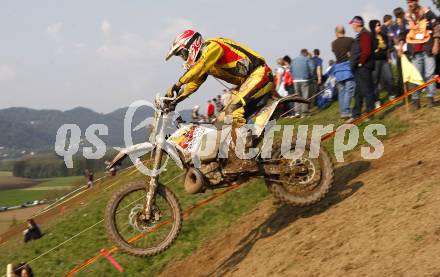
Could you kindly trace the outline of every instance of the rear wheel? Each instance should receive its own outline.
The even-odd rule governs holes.
[[[268,162],[272,165],[283,170],[277,174],[270,175],[265,177],[267,185],[275,198],[283,203],[295,206],[306,206],[314,204],[322,199],[328,192],[333,184],[334,176],[333,164],[329,155],[323,146],[320,147],[319,158],[309,158],[310,149],[310,145],[306,145],[305,150],[301,158],[295,159],[287,159],[282,156],[280,144],[272,149],[274,149],[272,157]]]
[[[128,184],[119,190],[110,200],[107,205],[105,213],[105,222],[106,230],[110,238],[116,245],[121,250],[129,254],[137,256],[153,256],[162,252],[171,246],[180,231],[182,224],[182,211],[176,196],[165,186],[159,184],[156,191],[155,201],[152,207],[152,218],[149,220],[142,219],[147,190],[146,192],[147,184],[143,181],[136,182]]]

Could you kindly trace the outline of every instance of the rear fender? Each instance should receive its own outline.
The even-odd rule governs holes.
[[[280,114],[277,109],[278,109],[281,103],[293,102],[294,103],[303,103],[307,104],[310,103],[309,101],[297,96],[290,95],[279,99],[273,102],[269,103],[264,107],[247,122],[255,125],[255,131],[254,135],[258,137],[262,134],[265,128],[270,121],[276,119],[280,118]]]

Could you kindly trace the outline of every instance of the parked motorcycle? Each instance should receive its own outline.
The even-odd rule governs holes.
[[[297,159],[285,159],[281,142],[275,142],[271,150],[270,158],[264,157],[259,153],[256,158],[258,168],[248,173],[239,172],[226,174],[222,171],[228,161],[220,157],[219,153],[228,140],[222,135],[225,129],[220,130],[213,126],[207,126],[199,123],[179,124],[177,130],[167,138],[165,127],[174,119],[173,113],[168,111],[164,102],[173,99],[157,96],[155,102],[155,116],[153,124],[153,135],[150,141],[123,149],[112,161],[108,169],[115,167],[130,154],[150,152],[153,169],[157,172],[140,181],[124,185],[108,202],[105,213],[105,224],[108,235],[118,248],[129,254],[137,256],[151,256],[159,254],[171,246],[176,239],[182,226],[182,210],[175,194],[166,186],[159,182],[160,170],[164,157],[168,156],[181,168],[185,171],[184,186],[186,191],[191,194],[202,193],[206,190],[226,187],[239,180],[243,182],[252,178],[264,178],[268,188],[276,199],[283,203],[298,206],[312,205],[320,200],[327,194],[333,183],[334,174],[332,161],[325,149],[321,147],[318,158],[309,158],[310,146],[306,143],[303,156]],[[288,102],[309,103],[301,98],[290,96],[268,103],[247,121],[255,126],[251,142],[255,146],[264,144],[263,132],[269,122],[280,118],[280,107]],[[196,152],[201,150],[205,144],[212,143],[212,136],[215,142],[210,153],[198,156]],[[294,140],[290,149],[296,148]]]

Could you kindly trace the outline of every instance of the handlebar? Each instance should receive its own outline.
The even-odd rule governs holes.
[[[165,97],[160,97],[163,103],[164,100],[165,101],[173,101],[177,98],[177,94],[175,97],[167,97],[163,96]]]
[[[156,104],[157,108],[162,109],[165,101],[171,102],[175,100],[177,98],[178,94],[174,92],[174,96],[172,97],[160,96],[158,93],[156,96]]]

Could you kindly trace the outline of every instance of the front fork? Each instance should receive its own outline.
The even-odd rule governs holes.
[[[150,220],[152,215],[151,214],[152,207],[154,203],[156,191],[159,181],[159,170],[161,166],[162,156],[163,158],[163,153],[161,148],[159,144],[155,150],[154,160],[154,164],[153,167],[156,172],[155,176],[151,176],[146,197],[144,204],[144,212],[145,220]]]

